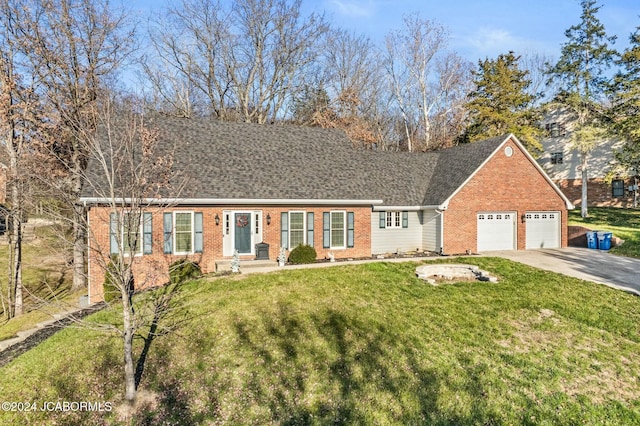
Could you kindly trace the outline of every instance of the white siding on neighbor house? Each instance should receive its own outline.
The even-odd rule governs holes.
[[[577,151],[572,149],[571,136],[576,123],[566,109],[558,109],[547,114],[543,121],[542,126],[553,123],[558,123],[562,128],[557,137],[546,137],[540,141],[544,151],[537,160],[553,181],[581,178],[581,156]],[[614,158],[614,152],[622,148],[623,142],[614,138],[608,138],[599,142],[588,157],[589,178],[604,178],[609,169],[611,162]],[[552,164],[552,153],[563,153],[563,159],[562,164]]]
[[[422,249],[422,233],[420,217],[421,212],[413,211],[408,212],[408,228],[380,228],[379,223],[379,212],[374,210],[371,214],[371,251],[373,255],[389,253],[395,253],[399,250],[403,252],[412,251],[418,249]]]
[[[442,217],[441,213],[437,213],[436,210],[426,210],[422,212],[423,221],[422,230],[423,250],[427,250],[435,252],[439,252],[442,246],[441,235],[441,229]]]

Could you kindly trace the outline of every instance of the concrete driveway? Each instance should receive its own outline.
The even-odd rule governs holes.
[[[569,247],[564,249],[551,249],[489,252],[481,253],[487,256],[496,256],[505,258],[538,268],[606,285],[640,295],[640,259],[618,256],[602,251],[584,248]]]

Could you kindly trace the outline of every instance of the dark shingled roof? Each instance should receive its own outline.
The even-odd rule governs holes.
[[[382,200],[384,205],[393,206],[441,205],[488,157],[508,136],[503,136],[440,151],[424,153],[392,152],[379,152],[354,148],[344,132],[337,130],[284,125],[264,125],[157,116],[146,121],[148,127],[157,129],[160,151],[168,152],[175,148],[173,169],[189,176],[189,185],[178,195],[184,199],[284,199],[335,200]],[[98,195],[87,186],[83,191],[83,197],[90,198]]]

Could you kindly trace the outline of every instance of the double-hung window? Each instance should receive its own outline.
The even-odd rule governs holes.
[[[330,248],[345,248],[346,220],[345,221],[346,212],[342,211],[331,211],[330,214]]]
[[[110,215],[110,254],[115,255],[119,254],[130,255],[152,254],[152,214],[144,212],[122,211],[120,212],[112,212]]]
[[[124,254],[129,255],[136,255],[142,253],[142,247],[141,240],[143,231],[142,230],[142,222],[140,213],[128,212],[124,212],[122,215],[121,232],[122,230],[121,238]]]
[[[624,181],[620,179],[617,179],[612,181],[612,196],[615,197],[624,197],[624,189],[625,191],[624,185]]]
[[[554,152],[552,153],[551,154],[551,164],[563,164],[563,152]]]
[[[292,249],[299,245],[303,245],[306,243],[305,238],[306,233],[305,230],[305,212],[291,211],[293,212],[289,212],[289,248]]]
[[[174,212],[174,224],[175,222],[174,230],[175,254],[188,254],[193,253],[193,212]]]

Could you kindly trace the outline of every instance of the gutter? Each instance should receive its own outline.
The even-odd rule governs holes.
[[[409,206],[394,206],[378,205],[374,205],[372,211],[410,211],[433,210],[438,210],[445,211],[448,207],[448,202],[438,205]]]
[[[328,199],[244,199],[222,198],[218,199],[206,198],[146,198],[142,199],[124,198],[90,197],[81,197],[80,200],[85,207],[89,204],[127,204],[138,203],[150,205],[329,205],[333,206],[350,205],[374,206],[382,204],[384,200]]]

